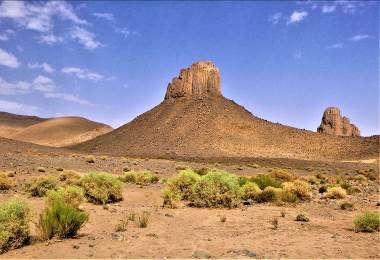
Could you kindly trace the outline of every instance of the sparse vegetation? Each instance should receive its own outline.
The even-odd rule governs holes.
[[[11,179],[4,173],[0,173],[0,190],[8,190],[12,187],[13,183]]]
[[[122,182],[115,176],[111,174],[102,172],[95,172],[87,174],[80,179],[80,185],[84,190],[85,195],[88,200],[96,204],[103,204],[110,203],[122,200],[121,186]]]
[[[286,211],[285,210],[281,210],[281,217],[283,217],[283,219],[286,215]]]
[[[38,224],[38,228],[42,239],[46,240],[55,236],[61,238],[74,237],[78,231],[88,220],[88,214],[78,208],[79,206],[79,201],[83,201],[83,195],[75,188],[63,188],[56,191],[48,191],[46,202],[47,206],[40,215]]]
[[[45,196],[48,191],[57,189],[59,185],[58,182],[57,178],[53,176],[40,176],[42,177],[35,178],[31,183],[27,184],[27,189],[30,193],[32,196],[41,197]]]
[[[118,178],[122,181],[126,183],[134,183],[140,185],[147,185],[153,183],[155,183],[159,181],[159,177],[156,175],[155,175],[148,171],[139,171],[137,172],[133,171],[129,171],[124,173]]]
[[[281,181],[278,180],[269,175],[262,174],[251,178],[251,181],[256,183],[259,187],[259,188],[263,190],[264,189],[267,187],[271,187],[278,188],[281,186]]]
[[[137,221],[138,227],[142,228],[146,228],[148,225],[150,214],[149,212],[145,211],[143,211],[143,212],[137,215]]]
[[[220,217],[219,215],[220,222],[224,223],[225,221],[226,223],[227,217],[225,215],[221,215]]]
[[[372,232],[379,231],[380,229],[380,214],[376,212],[367,212],[363,214],[356,216],[354,220],[354,228],[356,232]]]
[[[29,241],[30,229],[29,231],[30,210],[29,206],[24,202],[18,199],[14,199],[7,201],[0,204],[0,254],[1,254],[11,249],[21,247]]]
[[[332,188],[328,188],[326,193],[325,197],[332,199],[342,199],[346,197],[347,195],[346,190],[340,187],[330,187]]]
[[[271,221],[271,223],[273,227],[273,229],[278,229],[279,222],[277,217],[274,217]]]

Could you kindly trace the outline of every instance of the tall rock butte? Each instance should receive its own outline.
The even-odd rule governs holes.
[[[218,68],[210,61],[200,61],[192,64],[189,68],[181,69],[181,70],[178,76],[172,79],[167,88],[165,99],[179,98],[181,97],[192,98],[196,99],[211,96],[217,96],[221,95],[220,80],[220,76]]]
[[[360,131],[356,125],[350,123],[350,119],[346,117],[342,117],[339,108],[335,107],[329,107],[324,111],[321,123],[317,130],[319,133],[323,133],[335,135],[340,136],[360,136]]]

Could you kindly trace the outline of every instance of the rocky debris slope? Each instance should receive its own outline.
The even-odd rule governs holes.
[[[325,110],[323,115],[321,124],[318,128],[317,130],[319,133],[323,133],[340,136],[360,136],[360,131],[356,125],[350,123],[350,119],[341,115],[340,109],[336,107],[330,107]]]
[[[220,78],[218,70],[211,62],[197,62],[187,69],[181,70],[180,75],[169,84],[164,101],[152,109],[137,117],[127,124],[115,130],[91,140],[69,147],[75,150],[120,156],[167,158],[227,158],[255,157],[278,158],[309,159],[313,160],[324,159],[332,160],[377,157],[379,137],[365,138],[343,138],[332,135],[324,135],[279,124],[272,123],[254,116],[243,107],[223,97],[220,88]]]

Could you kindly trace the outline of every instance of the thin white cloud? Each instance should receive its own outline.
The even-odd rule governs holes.
[[[56,85],[52,79],[40,75],[31,82],[20,81],[12,83],[13,82],[8,82],[0,77],[0,95],[17,95],[26,94],[34,92],[38,92],[43,94],[43,97],[48,98],[61,99],[66,101],[84,105],[93,105],[88,101],[79,97],[78,95],[55,91],[58,89]]]
[[[21,81],[14,83],[8,82],[2,78],[0,76],[0,95],[10,95],[25,94],[29,92],[31,87],[31,84],[27,82],[23,81]]]
[[[334,5],[323,5],[322,8],[322,13],[331,13],[335,11],[336,10],[336,6]]]
[[[11,68],[17,68],[21,65],[20,64],[18,60],[13,54],[6,51],[0,48],[0,65],[2,65]]]
[[[96,40],[95,34],[92,33],[83,28],[76,26],[71,30],[70,34],[72,38],[72,39],[76,40],[81,44],[83,45],[85,49],[87,49],[92,50],[103,46],[101,43]]]
[[[13,1],[3,1],[0,5],[0,18],[7,18],[12,20],[20,26],[24,27],[28,29],[40,32],[50,32],[54,25],[53,22],[53,17],[58,17],[63,20],[68,20],[76,24],[89,24],[84,20],[80,19],[75,13],[72,7],[68,2],[62,1],[35,2]]]
[[[32,85],[34,87],[32,88],[41,92],[53,92],[56,88],[56,86],[53,80],[47,77],[40,75],[38,77],[34,79]]]
[[[83,105],[88,105],[92,106],[94,104],[92,104],[88,101],[79,97],[79,96],[71,94],[65,93],[44,93],[44,97],[47,98],[51,98],[60,99],[71,102]]]
[[[287,25],[295,23],[299,23],[300,22],[306,18],[308,14],[309,13],[305,11],[297,12],[299,11],[294,11],[290,16],[288,20]]]
[[[65,1],[49,1],[45,2],[31,1],[4,1],[0,3],[0,20],[7,19],[16,23],[18,27],[34,31],[40,34],[37,38],[40,43],[51,45],[55,43],[63,42],[64,38],[70,38],[77,41],[87,49],[91,50],[103,46],[96,38],[93,33],[79,26],[90,25],[87,21],[79,17],[70,3]],[[54,35],[54,28],[57,23],[57,20],[68,21],[72,24],[64,23],[64,25],[70,27],[71,31],[68,36]]]
[[[343,48],[344,44],[343,46],[343,43],[338,43],[325,47],[328,49],[339,49]]]
[[[358,34],[360,35],[356,35],[348,39],[351,41],[356,42],[364,40],[370,38],[370,36],[366,34]]]
[[[0,41],[7,41],[11,38],[10,37],[15,35],[15,32],[13,30],[9,29],[5,30],[4,32],[0,33]]]
[[[0,111],[6,111],[11,113],[20,114],[29,114],[27,115],[34,114],[36,111],[37,113],[38,108],[35,106],[23,104],[21,103],[4,100],[0,100]]]
[[[115,18],[113,14],[111,13],[100,13],[96,12],[92,14],[97,18],[106,20],[110,22],[114,22],[115,20]]]
[[[282,17],[282,13],[281,12],[277,12],[279,13],[276,13],[270,16],[268,20],[273,24],[278,24],[280,21]]]
[[[102,80],[106,79],[105,78],[104,76],[100,74],[89,70],[76,67],[64,67],[61,71],[62,73],[70,75],[73,75],[81,79],[91,80],[92,81],[96,82]]]
[[[51,65],[45,62],[41,63],[42,64],[38,63],[28,63],[28,67],[32,69],[41,69],[48,73],[53,73],[55,70]]]
[[[44,34],[39,37],[39,41],[40,43],[44,43],[48,45],[53,45],[51,44],[62,42],[63,40],[63,38],[59,36],[57,36],[53,34]]]

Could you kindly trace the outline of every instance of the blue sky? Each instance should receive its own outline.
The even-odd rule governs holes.
[[[84,2],[38,2],[2,1],[0,5],[0,111],[43,116],[79,115],[118,127],[162,101],[168,83],[183,68],[198,60],[212,60],[219,68],[222,79],[222,91],[225,96],[244,106],[255,115],[268,120],[315,131],[319,124],[324,109],[329,106],[338,106],[362,131],[364,135],[379,134],[379,2],[330,1],[206,2],[165,2],[161,1],[145,2],[88,1]]]

